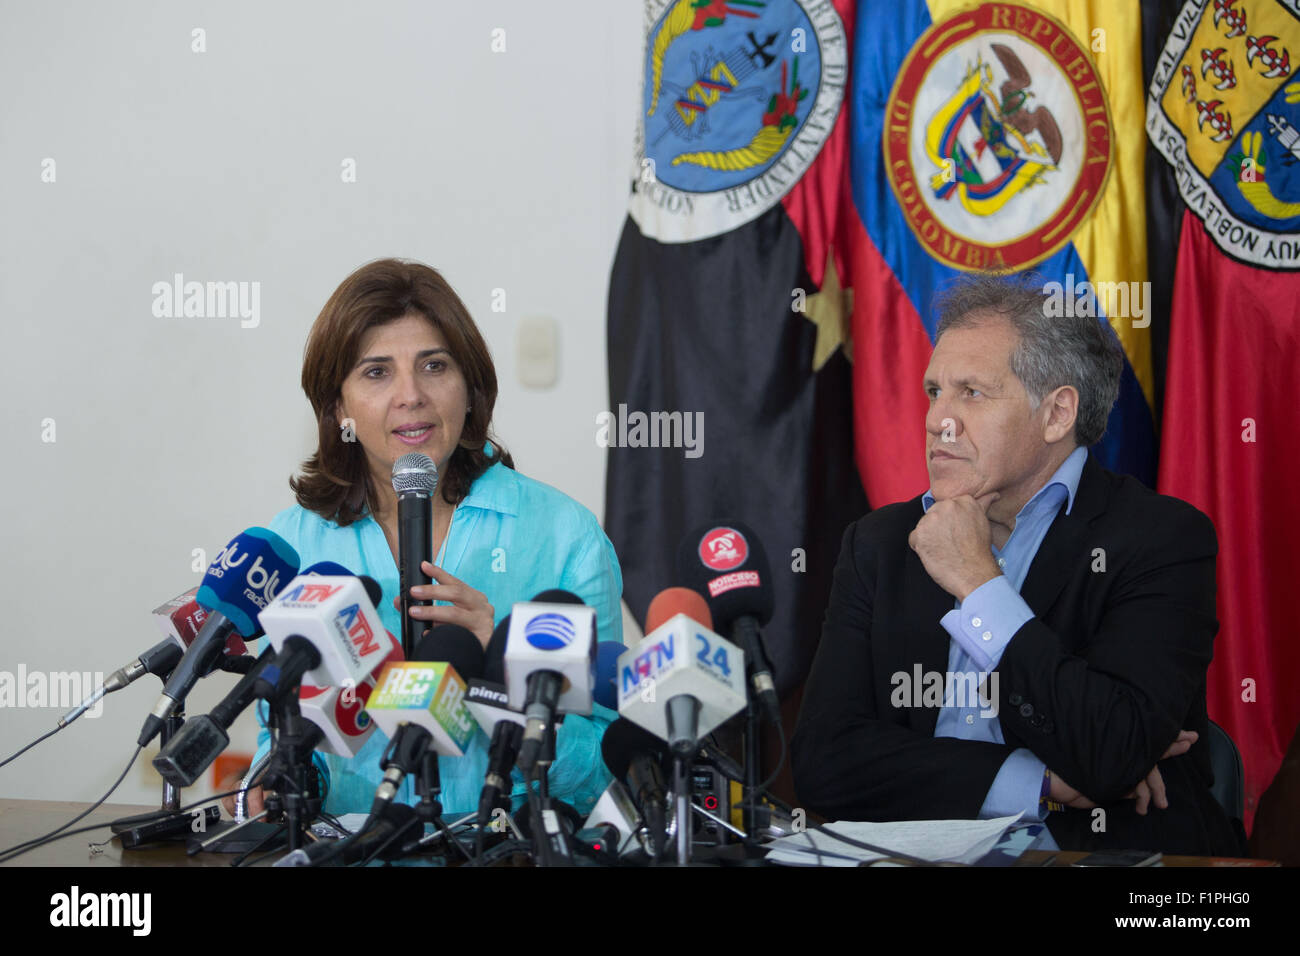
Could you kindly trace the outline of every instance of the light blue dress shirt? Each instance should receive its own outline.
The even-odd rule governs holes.
[[[622,642],[621,573],[614,548],[591,511],[559,491],[496,462],[478,478],[455,511],[436,564],[483,594],[493,607],[496,624],[512,611],[512,605],[553,587],[569,590],[597,610],[597,640]],[[298,550],[303,569],[325,559],[377,580],[384,594],[377,608],[386,627],[393,635],[400,635],[400,616],[392,601],[399,591],[399,571],[382,528],[368,515],[343,528],[298,505],[278,513],[268,527]],[[582,813],[588,813],[612,778],[603,764],[600,745],[605,728],[618,714],[596,703],[592,717],[566,715],[558,731],[556,759],[549,771],[550,794],[575,806]],[[389,738],[378,728],[352,759],[316,753],[329,779],[325,810],[334,814],[368,812],[381,777],[380,760]],[[489,739],[480,729],[463,757],[439,757],[441,800],[448,820],[476,811],[487,765]],[[416,803],[410,774],[396,797],[397,802]],[[517,809],[526,793],[524,781],[516,769],[512,795]],[[262,727],[256,760],[269,750],[269,732]]]
[[[1088,451],[1080,446],[1072,452],[1042,488],[1029,499],[1016,516],[1013,531],[1002,548],[990,548],[1003,573],[975,589],[940,621],[951,637],[947,668],[951,675],[971,674],[981,685],[996,670],[1006,646],[1023,625],[1036,616],[1019,593],[1043,539],[1064,503],[1067,514],[1072,507]],[[983,819],[1024,813],[1024,820],[1043,820],[1039,799],[1046,766],[1027,748],[1018,748],[1007,757],[990,787],[978,816]],[[1005,743],[996,711],[996,694],[989,692],[995,706],[989,706],[965,690],[973,685],[969,677],[964,684],[960,680],[946,681],[945,699],[936,724],[934,736]],[[927,513],[936,500],[928,490],[921,500]]]

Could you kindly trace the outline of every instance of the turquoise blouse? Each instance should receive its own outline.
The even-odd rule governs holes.
[[[597,640],[622,642],[621,573],[615,550],[592,513],[568,496],[497,462],[479,477],[454,512],[437,565],[486,595],[498,624],[514,606],[551,587],[569,590],[597,610]],[[376,580],[384,593],[378,611],[389,632],[400,635],[400,617],[392,602],[399,589],[399,572],[383,530],[369,515],[344,528],[296,505],[277,514],[268,527],[298,550],[301,568],[327,559]],[[588,813],[611,779],[602,759],[600,745],[604,730],[618,714],[596,703],[592,717],[566,715],[557,733],[557,757],[549,772],[550,794],[575,806],[582,813]],[[316,753],[329,777],[325,811],[335,814],[368,812],[381,777],[380,760],[389,738],[377,728],[354,759]],[[450,820],[476,811],[488,760],[488,738],[480,729],[463,757],[439,757],[444,818]],[[512,796],[517,809],[527,792],[522,777],[516,769]],[[413,779],[408,775],[396,801],[414,804]],[[256,760],[269,750],[269,734],[263,723]]]

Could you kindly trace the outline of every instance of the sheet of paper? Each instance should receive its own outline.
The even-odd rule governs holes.
[[[882,859],[886,856],[904,854],[930,862],[951,862],[973,864],[990,851],[1021,815],[984,820],[903,821],[882,823],[841,821],[827,825],[820,830],[809,830],[779,839],[770,844],[769,861],[789,865],[816,866],[855,866],[864,861]],[[861,843],[871,844],[889,853],[875,852],[835,838],[837,834]]]

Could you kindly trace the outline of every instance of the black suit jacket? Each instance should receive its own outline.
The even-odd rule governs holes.
[[[1210,793],[1205,678],[1215,632],[1215,531],[1208,517],[1181,500],[1155,494],[1134,479],[1104,471],[1090,456],[1084,468],[1071,512],[1059,511],[1031,565],[1020,594],[1036,615],[1013,636],[998,665],[998,717],[1007,744],[934,737],[938,707],[891,706],[891,674],[947,670],[950,636],[939,622],[955,599],[932,581],[907,539],[923,513],[921,498],[876,509],[847,528],[818,649],[791,749],[795,787],[802,805],[830,819],[871,820],[975,818],[1006,756],[1022,746],[1106,811],[1068,810],[1051,813],[1046,821],[1061,849],[1129,848],[1178,853],[1241,855],[1238,835]],[[1127,795],[1147,774],[1182,728],[1201,735],[1189,753],[1159,763],[1170,806],[1139,817]]]

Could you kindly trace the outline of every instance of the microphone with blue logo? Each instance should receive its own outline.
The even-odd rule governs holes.
[[[137,741],[139,746],[144,747],[161,731],[167,719],[177,711],[194,685],[218,666],[229,639],[236,632],[246,640],[262,636],[257,616],[269,604],[283,585],[298,574],[299,558],[296,551],[279,536],[264,528],[251,527],[230,541],[209,566],[196,596],[198,603],[208,613],[202,628],[172,672],[157,703],[145,721]]]
[[[152,763],[164,779],[176,786],[191,786],[229,745],[228,729],[242,712],[257,699],[278,702],[285,694],[297,694],[306,672],[325,685],[355,687],[400,648],[383,627],[374,606],[380,599],[379,585],[371,579],[354,577],[343,567],[332,562],[320,562],[293,579],[258,617],[270,643],[253,667],[209,714],[191,718],[166,744]],[[319,732],[310,745],[319,741]]]
[[[591,714],[595,681],[596,639],[596,612],[571,593],[559,589],[542,592],[533,601],[516,603],[512,610],[505,654],[505,678],[510,706],[524,711],[525,727],[520,747],[518,765],[526,779],[531,778],[549,733],[553,738],[556,715],[565,713]]]

